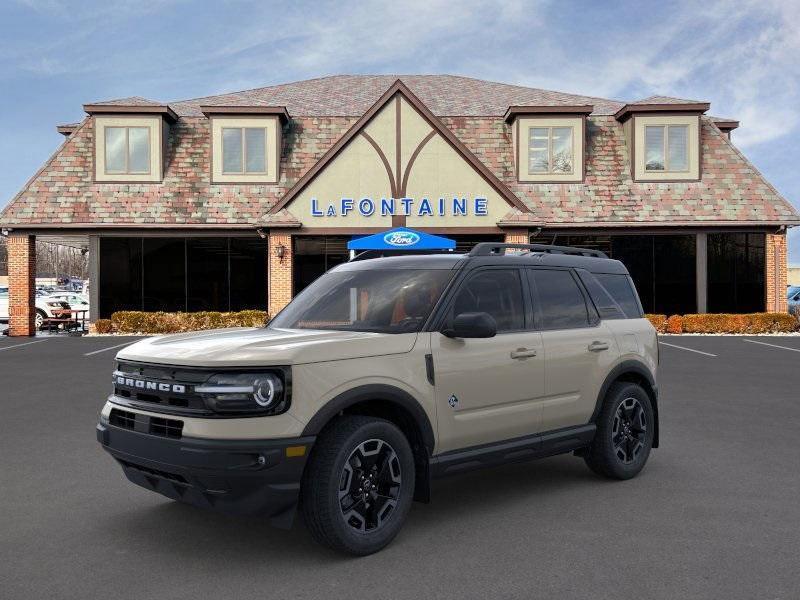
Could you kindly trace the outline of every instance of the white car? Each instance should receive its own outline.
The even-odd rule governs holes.
[[[60,300],[68,303],[73,310],[85,310],[89,311],[90,308],[88,296],[77,292],[63,291],[65,292],[55,292],[48,295],[47,298]],[[86,320],[88,321],[90,317],[90,313],[86,311],[85,316]],[[81,315],[75,315],[77,319],[81,319]]]
[[[36,313],[35,320],[36,328],[40,330],[46,318],[57,318],[57,312],[65,309],[68,310],[72,307],[66,300],[52,296],[37,297],[35,299],[35,307]],[[8,287],[0,287],[0,322],[7,322],[9,319],[9,294]]]

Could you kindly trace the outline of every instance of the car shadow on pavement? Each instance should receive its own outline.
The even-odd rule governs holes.
[[[287,531],[271,527],[266,519],[230,516],[164,499],[156,504],[145,507],[130,506],[113,515],[113,525],[108,528],[123,546],[134,547],[137,551],[196,555],[198,548],[213,547],[215,556],[234,562],[242,568],[263,566],[265,559],[274,567],[301,558],[327,565],[332,560],[349,560],[316,544],[302,523],[302,516],[298,514],[292,529]],[[503,520],[505,511],[527,507],[550,494],[584,495],[587,487],[612,483],[591,473],[581,460],[573,457],[559,457],[548,460],[515,464],[463,474],[435,481],[430,504],[414,504],[400,538],[412,541],[416,535],[444,535],[487,517],[487,511]]]

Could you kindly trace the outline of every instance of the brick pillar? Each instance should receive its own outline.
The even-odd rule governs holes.
[[[292,298],[293,269],[292,234],[285,231],[271,231],[269,235],[268,250],[268,268],[269,272],[268,289],[268,308],[270,316],[276,315]],[[278,249],[282,245],[284,254],[282,259],[278,257]]]
[[[9,336],[30,336],[35,335],[35,288],[36,266],[35,236],[29,235],[11,234],[8,239],[9,305]]]
[[[505,231],[505,243],[522,244],[529,244],[529,234],[527,229],[509,229]]]
[[[765,249],[765,309],[769,312],[787,312],[788,308],[786,292],[787,284],[787,246],[785,233],[779,234],[766,234]]]

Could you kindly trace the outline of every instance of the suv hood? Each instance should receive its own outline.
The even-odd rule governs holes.
[[[248,328],[230,328],[149,338],[136,342],[117,353],[117,359],[174,365],[193,366],[260,366],[301,364],[403,353],[411,351],[417,337],[417,333],[397,334],[319,330]]]

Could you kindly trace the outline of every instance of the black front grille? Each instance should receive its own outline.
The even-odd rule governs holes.
[[[189,414],[206,415],[211,413],[202,397],[193,391],[195,386],[205,382],[211,373],[177,367],[120,362],[113,378],[114,395],[129,401],[132,405],[159,412],[175,412],[181,414]]]
[[[182,438],[182,433],[184,422],[180,420],[155,417],[114,408],[112,408],[109,417],[109,424],[113,426],[125,429],[167,438],[178,439]]]
[[[183,421],[154,417],[150,417],[149,428],[149,434],[178,439],[182,437]]]
[[[109,422],[112,425],[126,429],[134,430],[135,428],[136,414],[134,413],[114,408],[110,411]]]

